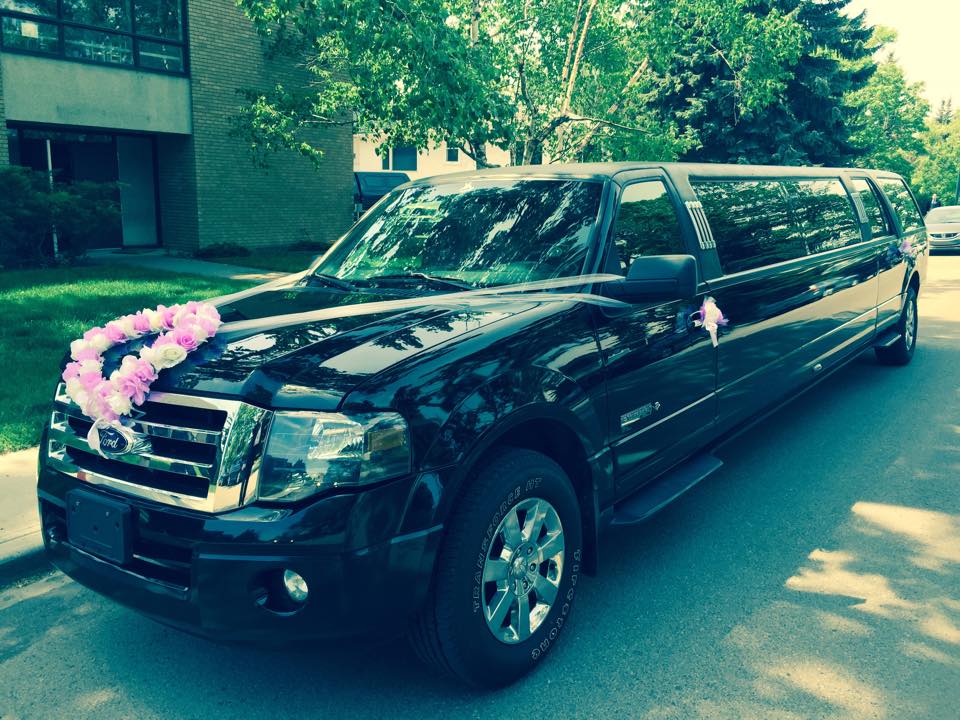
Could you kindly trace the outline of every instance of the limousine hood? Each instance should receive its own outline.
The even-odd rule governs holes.
[[[189,355],[182,364],[161,372],[152,390],[239,398],[265,407],[328,410],[336,409],[346,394],[367,379],[430,348],[529,309],[538,303],[519,298],[466,298],[460,303],[427,296],[411,300],[404,295],[405,307],[372,306],[368,314],[361,305],[397,299],[370,292],[353,293],[315,288],[270,288],[219,307],[224,324],[216,336]],[[343,313],[324,312],[321,320],[290,319],[288,315],[342,307]],[[107,363],[119,361],[120,349]],[[131,352],[130,345],[121,352]]]

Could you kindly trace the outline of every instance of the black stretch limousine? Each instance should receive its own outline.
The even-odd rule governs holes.
[[[579,576],[597,568],[598,533],[606,526],[639,523],[719,466],[710,448],[872,346],[880,363],[908,364],[917,340],[917,300],[927,266],[927,233],[914,197],[901,177],[880,171],[670,164],[625,163],[500,169],[415,181],[390,193],[308,271],[219,301],[225,327],[183,364],[163,372],[131,428],[149,450],[98,455],[85,442],[89,423],[59,387],[41,449],[38,491],[45,541],[53,563],[78,581],[163,622],[218,639],[267,642],[404,631],[427,663],[476,685],[501,685],[520,677],[547,654],[569,617]],[[68,493],[118,519],[114,528],[71,520]]]

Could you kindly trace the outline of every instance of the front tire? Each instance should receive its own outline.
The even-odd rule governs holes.
[[[917,290],[911,286],[907,291],[903,309],[897,327],[900,337],[897,342],[888,347],[879,347],[874,349],[878,361],[882,364],[900,366],[907,365],[912,359],[915,350],[919,327],[918,318]]]
[[[582,557],[582,530],[579,503],[569,478],[558,464],[540,452],[508,447],[484,459],[453,511],[439,555],[429,599],[410,630],[410,642],[420,658],[440,671],[477,687],[499,687],[510,683],[525,675],[551,650],[570,615]]]

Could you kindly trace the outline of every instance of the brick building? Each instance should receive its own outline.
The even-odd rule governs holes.
[[[266,171],[253,166],[243,142],[229,136],[231,121],[243,102],[237,90],[303,82],[297,68],[265,59],[259,36],[232,0],[0,0],[0,128],[6,128],[6,143],[0,135],[0,164],[12,163],[55,172],[62,179],[120,182],[121,226],[104,231],[104,245],[161,245],[173,252],[189,253],[218,242],[236,242],[256,249],[302,241],[330,241],[343,232],[350,222],[353,202],[352,139],[349,126],[329,130],[319,139],[326,153],[319,171],[306,159],[290,154],[275,155]]]

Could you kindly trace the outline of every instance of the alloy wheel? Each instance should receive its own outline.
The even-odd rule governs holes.
[[[564,554],[564,532],[558,513],[548,501],[540,498],[528,498],[513,506],[501,520],[492,539],[484,561],[482,581],[484,613],[488,629],[500,641],[509,644],[522,642],[530,637],[545,620],[555,602],[563,572]]]

